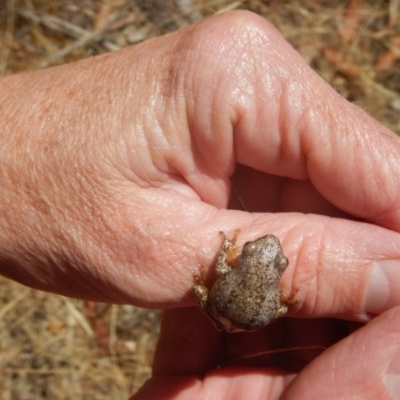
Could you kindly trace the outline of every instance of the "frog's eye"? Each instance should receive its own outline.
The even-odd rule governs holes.
[[[246,242],[244,246],[243,247],[243,252],[241,253],[250,253],[250,254],[256,251],[257,249],[257,247],[255,243],[253,242]]]
[[[288,258],[286,256],[282,255],[282,256],[277,258],[277,260],[276,260],[278,264],[277,267],[278,268],[282,270],[286,269],[287,265],[288,267],[289,262]]]

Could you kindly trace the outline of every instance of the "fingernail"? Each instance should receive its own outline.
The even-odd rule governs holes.
[[[379,314],[395,306],[400,305],[400,260],[386,260],[382,261],[374,262],[370,275],[369,282],[367,286],[367,290],[365,304],[365,309],[367,313],[375,314]]]
[[[383,383],[384,383],[388,391],[393,397],[393,399],[400,399],[400,353],[398,353],[389,365],[386,373],[383,379]]]

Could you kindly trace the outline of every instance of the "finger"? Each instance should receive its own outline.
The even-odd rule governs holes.
[[[223,348],[223,358],[222,366],[249,366],[272,367],[294,372],[298,372],[329,347],[346,337],[354,330],[351,325],[356,324],[342,320],[318,318],[314,319],[305,319],[283,318],[258,331],[238,333],[224,336],[225,342]]]
[[[183,309],[169,310],[164,311],[159,340],[154,360],[153,373],[154,377],[149,380],[132,399],[163,398],[175,398],[179,392],[183,399],[202,398],[206,397],[231,398],[238,394],[248,392],[249,384],[252,389],[253,398],[278,398],[284,389],[293,379],[293,374],[276,370],[239,368],[235,369],[219,369],[221,354],[220,350],[222,335],[226,338],[226,334],[218,333],[213,326],[197,308],[187,308]]]
[[[299,303],[290,307],[290,314],[300,317],[333,317],[364,321],[400,303],[400,234],[377,226],[350,220],[292,213],[270,214],[251,214],[239,211],[225,210],[216,211],[204,206],[201,211],[188,203],[183,207],[169,203],[168,210],[158,209],[151,213],[153,220],[147,217],[147,231],[151,240],[137,265],[141,269],[123,282],[128,296],[141,296],[142,304],[179,305],[192,305],[196,302],[190,289],[194,282],[193,274],[204,264],[210,276],[214,272],[216,256],[221,245],[219,231],[223,231],[231,238],[235,229],[242,229],[238,239],[238,246],[269,233],[275,234],[281,241],[284,253],[289,258],[289,264],[279,284],[285,295],[298,290],[296,297]],[[131,252],[130,232],[135,232],[135,227],[127,226],[126,232],[122,231],[122,237],[126,237],[126,253]],[[194,208],[197,209],[196,224],[193,223]],[[141,279],[139,286],[136,277],[140,271]],[[179,225],[175,226],[178,214],[180,219]]]
[[[238,240],[238,246],[272,232],[281,240],[284,254],[289,258],[289,265],[282,277],[280,287],[286,295],[298,289],[296,297],[299,303],[290,307],[289,314],[301,317],[333,317],[364,321],[400,303],[400,277],[398,273],[400,264],[400,234],[374,225],[350,220],[292,213],[270,214],[253,214],[231,210],[217,210],[200,202],[183,200],[169,200],[173,195],[166,193],[149,212],[152,200],[147,200],[146,235],[138,242],[132,242],[132,237],[139,237],[144,223],[140,211],[116,225],[121,238],[118,243],[119,252],[128,256],[135,264],[117,268],[125,273],[118,286],[125,302],[134,302],[143,306],[164,307],[194,305],[195,301],[191,288],[195,281],[194,274],[204,265],[210,278],[214,274],[216,256],[221,246],[221,239],[218,232],[222,231],[231,238],[236,228],[241,230]]]
[[[360,109],[337,94],[333,89],[308,67],[302,58],[266,20],[250,13],[239,12],[219,15],[193,28],[185,38],[186,45],[191,48],[190,56],[197,54],[204,68],[195,70],[186,86],[184,97],[188,99],[184,112],[188,115],[197,146],[195,163],[200,173],[194,174],[187,164],[181,165],[180,171],[205,201],[219,206],[226,195],[223,181],[233,170],[235,161],[266,173],[297,179],[309,179],[321,195],[338,208],[359,218],[400,231],[400,177],[398,173],[400,164],[400,139]],[[190,55],[182,54],[186,65]],[[212,77],[206,71],[213,71]]]
[[[395,398],[399,394],[400,384],[400,307],[388,311],[351,335],[326,351],[303,370],[293,382],[286,393],[285,399],[292,399],[305,398],[309,399],[334,398],[348,398],[381,399]]]
[[[250,398],[255,400],[262,399],[275,400],[279,399],[285,389],[294,378],[293,374],[272,370],[251,368],[230,368],[210,371],[205,377],[194,376],[160,377],[153,378],[146,382],[142,388],[129,400],[153,399],[153,398],[189,400],[196,399],[245,399]]]
[[[398,233],[368,224],[354,221],[315,216],[299,217],[298,224],[285,225],[285,220],[289,223],[291,214],[281,214],[286,218],[280,218],[280,223],[289,227],[287,235],[283,235],[283,246],[291,263],[282,278],[281,283],[284,292],[298,290],[296,297],[298,304],[291,307],[291,312],[299,316],[341,318],[364,322],[372,317],[400,304],[400,258],[399,254],[400,244],[400,237]]]
[[[155,355],[153,366],[153,375],[157,377],[160,376],[175,376],[180,375],[203,374],[210,369],[215,368],[219,365],[219,349],[221,338],[221,333],[217,332],[211,322],[206,320],[206,318],[198,308],[191,307],[164,311],[162,321],[160,335]]]

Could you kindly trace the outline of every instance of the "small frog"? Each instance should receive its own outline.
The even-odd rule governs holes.
[[[288,260],[283,253],[278,238],[271,234],[266,235],[256,240],[245,243],[243,248],[234,246],[240,230],[236,230],[233,240],[228,239],[221,231],[224,241],[217,256],[216,271],[219,277],[210,290],[205,285],[205,274],[195,276],[196,282],[192,289],[199,305],[210,318],[218,330],[226,330],[227,332],[248,331],[259,329],[287,313],[289,304],[293,304],[291,295],[286,299],[281,299],[281,294],[278,285],[282,275],[288,265]]]

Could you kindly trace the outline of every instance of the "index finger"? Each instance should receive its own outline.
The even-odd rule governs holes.
[[[190,93],[185,93],[187,114],[198,146],[200,157],[194,161],[203,167],[202,174],[183,173],[202,198],[215,205],[219,205],[227,188],[222,185],[214,192],[216,185],[215,172],[224,179],[233,171],[234,163],[238,162],[264,172],[296,179],[309,179],[320,193],[333,204],[348,213],[369,222],[400,231],[400,141],[396,135],[380,124],[358,107],[350,103],[338,94],[311,69],[300,56],[266,20],[244,11],[217,16],[197,25],[185,39],[191,46],[192,52],[184,53],[184,58],[195,53],[201,54],[200,60],[207,68],[194,70],[186,87],[190,88]],[[213,71],[211,85],[204,85],[205,78],[210,81],[209,70]],[[193,43],[194,34],[202,38]],[[214,46],[204,48],[211,40]],[[208,162],[205,169],[202,161]],[[227,32],[231,36],[227,42]]]

